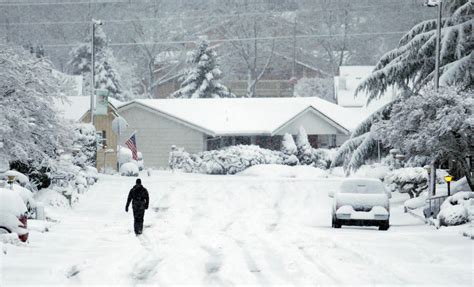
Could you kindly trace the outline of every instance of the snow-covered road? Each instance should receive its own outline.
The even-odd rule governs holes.
[[[92,284],[129,285],[144,284],[171,285],[175,284],[222,285],[252,284],[265,285],[288,284],[298,285],[309,284],[327,285],[342,284],[384,284],[473,285],[473,242],[446,228],[438,230],[424,224],[418,219],[403,213],[401,205],[402,196],[393,196],[391,226],[388,231],[379,231],[375,228],[344,227],[336,230],[330,227],[331,199],[327,197],[327,191],[338,187],[339,179],[319,179],[315,180],[226,176],[213,176],[161,173],[157,173],[149,177],[141,177],[150,194],[151,206],[145,216],[145,230],[143,236],[136,238],[132,230],[132,214],[124,211],[126,197],[135,179],[104,175],[71,211],[59,211],[52,215],[61,220],[45,233],[31,232],[29,246],[6,246],[7,254],[2,254],[0,285],[33,284]]]

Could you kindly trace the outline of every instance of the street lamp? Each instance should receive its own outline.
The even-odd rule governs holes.
[[[92,30],[91,51],[91,90],[90,111],[90,115],[91,123],[93,126],[94,120],[94,111],[93,107],[94,105],[95,85],[95,52],[94,47],[95,49],[95,31],[96,27],[102,25],[102,21],[98,20],[92,19]]]
[[[447,176],[444,176],[444,178],[447,184],[447,188],[448,196],[450,196],[450,183],[453,179],[453,176],[449,175],[445,175]]]
[[[437,27],[436,40],[436,48],[435,69],[435,86],[436,92],[438,92],[439,86],[439,73],[440,51],[440,44],[441,24],[442,4],[442,0],[426,0],[424,5],[428,7],[438,7]]]

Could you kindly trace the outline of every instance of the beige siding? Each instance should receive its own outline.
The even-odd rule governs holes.
[[[107,140],[107,149],[112,149],[115,151],[112,153],[107,153],[106,158],[105,167],[110,168],[117,169],[117,155],[116,151],[117,143],[117,136],[113,133],[112,128],[112,122],[115,118],[115,117],[110,107],[109,106],[107,115],[94,115],[94,124],[96,131],[105,131]],[[97,151],[96,163],[96,167],[99,171],[104,168],[104,150],[100,146]],[[91,113],[87,112],[82,121],[86,123],[90,123],[90,114]]]
[[[146,167],[164,168],[168,168],[169,153],[172,145],[179,147],[184,147],[187,152],[194,153],[205,150],[204,141],[205,135],[201,132],[169,119],[151,111],[145,109],[141,107],[134,106],[124,110],[120,110],[120,115],[126,119],[129,124],[129,128],[126,133],[122,138],[122,144],[133,131],[137,130],[136,137],[138,150],[142,152],[144,161]]]

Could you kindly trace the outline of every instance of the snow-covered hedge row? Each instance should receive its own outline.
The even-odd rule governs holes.
[[[239,145],[232,146],[219,150],[206,151],[195,154],[189,154],[182,148],[172,147],[169,163],[171,169],[176,170],[181,170],[185,172],[195,173],[218,174],[234,174],[254,165],[261,164],[283,164],[288,157],[281,152],[264,149],[254,145]]]
[[[288,153],[261,148],[255,145],[238,145],[228,147],[218,150],[207,151],[194,154],[190,154],[183,149],[173,146],[170,154],[169,165],[171,169],[192,173],[219,174],[234,174],[244,170],[249,167],[261,164],[271,164],[288,165],[293,166],[301,163],[296,156]],[[320,151],[321,155],[327,156],[324,151]],[[318,167],[318,166],[311,163],[307,165]]]

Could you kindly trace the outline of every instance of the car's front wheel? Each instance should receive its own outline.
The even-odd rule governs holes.
[[[341,228],[341,224],[338,219],[334,216],[332,219],[332,227],[335,228]]]
[[[379,230],[383,230],[384,231],[389,229],[389,220],[387,220],[383,221],[381,224],[380,222],[379,229]]]

